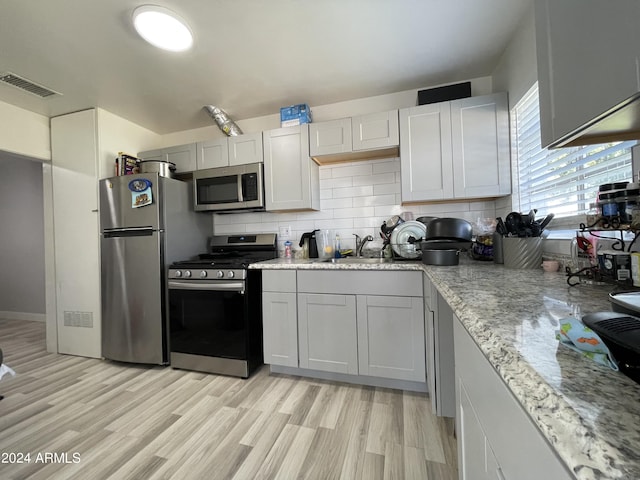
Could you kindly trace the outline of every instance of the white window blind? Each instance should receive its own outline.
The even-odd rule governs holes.
[[[520,210],[526,212],[535,208],[539,215],[553,213],[558,217],[583,214],[589,210],[589,204],[595,202],[599,185],[612,182],[632,180],[631,147],[637,143],[632,141],[548,150],[540,147],[540,121],[537,84],[535,84],[512,110],[513,151],[517,159],[517,175]]]

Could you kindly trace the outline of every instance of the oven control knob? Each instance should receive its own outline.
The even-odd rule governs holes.
[[[224,273],[222,271],[218,271],[216,275],[218,279],[219,278],[223,278],[224,277]]]
[[[187,270],[184,273],[184,277],[189,278],[190,278],[192,274],[191,275],[191,271]]]
[[[182,271],[178,270],[176,270],[175,273],[175,277],[179,278],[182,277]]]
[[[229,271],[227,275],[229,278],[233,278],[235,275],[233,271]]]
[[[200,272],[200,277],[203,278],[207,277],[207,272],[203,270],[203,271]]]

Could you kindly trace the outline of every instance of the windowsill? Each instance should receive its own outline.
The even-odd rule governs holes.
[[[547,228],[548,234],[544,239],[563,240],[570,240],[576,236],[576,232],[580,230],[580,223],[586,223],[586,215],[575,215],[570,217],[554,218],[550,224],[550,228]]]

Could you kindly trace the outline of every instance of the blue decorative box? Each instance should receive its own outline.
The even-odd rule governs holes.
[[[306,123],[311,123],[311,110],[307,104],[299,104],[291,106],[280,108],[281,123],[281,127],[295,126]]]

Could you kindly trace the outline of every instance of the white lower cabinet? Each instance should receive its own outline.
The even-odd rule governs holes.
[[[358,352],[359,374],[379,377],[422,382],[425,380],[425,362],[424,321],[422,299],[413,297],[375,296],[357,295]]]
[[[308,369],[358,375],[358,360],[356,314],[356,301],[354,295],[312,294],[298,293],[299,367]]]
[[[299,366],[306,369],[384,379],[425,383],[424,312],[421,293],[422,289],[421,272],[395,272],[308,270],[298,272],[297,288],[299,347]]]
[[[507,479],[522,480],[538,480],[543,479],[566,480],[574,478],[541,433],[467,332],[458,318],[454,316],[455,365],[456,379],[456,425],[458,448],[458,471],[460,480],[503,480]]]
[[[421,272],[382,271],[339,271],[321,270],[313,271],[263,270],[263,324],[264,360],[266,364],[356,376],[365,384],[376,379],[402,381],[420,391],[425,382],[425,338]]]
[[[290,367],[298,367],[298,335],[297,312],[296,281],[296,271],[269,271],[262,271],[263,283],[262,301],[263,313],[263,339],[264,363]]]
[[[453,328],[453,311],[433,284],[425,274],[423,278],[425,314],[425,343],[427,374],[426,375],[432,408],[432,413],[439,416],[455,417],[455,386]]]
[[[458,412],[458,439],[458,445],[459,449],[458,454],[461,459],[459,474],[460,479],[469,480],[488,480],[486,456],[486,437],[484,432],[462,383],[460,385]]]

